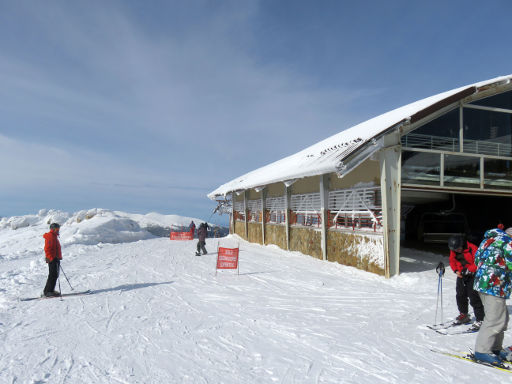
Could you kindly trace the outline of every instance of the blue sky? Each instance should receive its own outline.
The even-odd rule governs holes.
[[[270,1],[14,1],[0,0],[0,216],[34,213],[42,207],[72,211],[96,207],[143,213],[153,211],[208,218],[214,206],[205,195],[230,179],[291,154],[362,121],[421,98],[470,83],[512,73],[509,19],[512,3],[507,0],[469,1]]]

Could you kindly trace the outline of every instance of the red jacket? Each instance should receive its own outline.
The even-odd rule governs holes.
[[[53,231],[44,234],[43,236],[45,240],[45,245],[44,249],[47,262],[52,262],[56,258],[62,260],[61,248],[60,243],[58,239],[58,235]]]
[[[450,255],[449,259],[450,265],[453,271],[456,272],[458,271],[461,272],[466,268],[469,272],[476,273],[477,267],[474,262],[474,256],[478,248],[477,246],[467,241],[467,247],[463,250],[462,254],[457,255],[455,252],[450,250]]]

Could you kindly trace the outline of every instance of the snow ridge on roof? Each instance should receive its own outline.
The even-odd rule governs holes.
[[[507,75],[451,90],[420,100],[385,113],[342,131],[299,152],[247,173],[222,185],[208,195],[212,200],[217,196],[226,195],[234,191],[252,188],[281,181],[318,175],[337,171],[336,167],[348,156],[359,149],[366,143],[385,131],[438,103],[466,90],[472,93],[476,92],[480,87],[498,84],[504,82],[510,82],[512,75]]]

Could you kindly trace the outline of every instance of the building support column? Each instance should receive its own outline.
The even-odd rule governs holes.
[[[462,154],[464,147],[463,149],[464,143],[464,134],[463,115],[463,108],[462,103],[460,103],[459,108],[459,150]]]
[[[380,154],[381,191],[382,199],[383,226],[384,242],[384,265],[386,279],[399,274],[400,238],[400,215],[401,193],[401,148],[398,144],[383,149]]]
[[[266,201],[265,203],[266,197],[266,188],[263,188],[261,191],[261,195],[262,217],[262,245],[265,245],[265,224],[266,206]]]
[[[231,213],[230,221],[231,225],[230,232],[232,234],[236,233],[235,228],[235,211],[234,207],[235,203],[235,194],[234,191],[231,195],[231,202],[232,206]]]
[[[321,215],[321,240],[322,258],[325,262],[327,259],[327,232],[329,227],[328,222],[327,212],[328,202],[329,179],[328,175],[320,175],[320,193]]]
[[[245,240],[248,240],[248,216],[247,197],[247,190],[244,190],[244,210],[245,228]]]
[[[285,205],[286,209],[285,216],[286,240],[286,244],[287,250],[290,250],[290,204],[291,188],[285,185]]]

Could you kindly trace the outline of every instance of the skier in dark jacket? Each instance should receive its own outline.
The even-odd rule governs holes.
[[[198,240],[197,247],[196,256],[200,256],[201,252],[202,249],[203,255],[208,253],[205,247],[205,240],[207,236],[207,224],[205,223],[201,223],[198,230],[197,229]]]
[[[60,292],[55,291],[56,282],[59,275],[60,265],[60,260],[62,260],[61,248],[60,243],[58,238],[60,229],[60,225],[57,223],[52,223],[50,226],[50,231],[44,234],[45,244],[44,250],[46,263],[48,264],[49,272],[46,284],[43,293],[45,297],[60,296]]]
[[[473,288],[474,278],[477,268],[474,262],[474,256],[477,250],[477,246],[466,240],[464,236],[460,235],[449,237],[448,243],[450,254],[449,260],[451,268],[457,276],[456,285],[456,296],[457,306],[460,313],[455,320],[455,324],[463,324],[471,322],[471,318],[468,312],[468,298],[475,314],[476,320],[471,329],[477,331],[480,327],[484,318],[484,307],[477,292]]]

